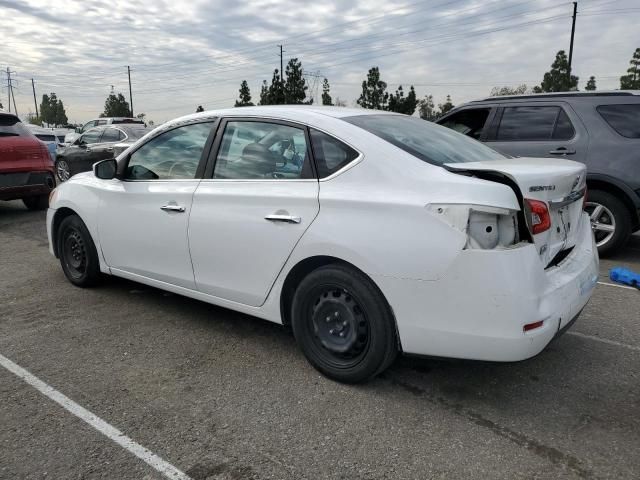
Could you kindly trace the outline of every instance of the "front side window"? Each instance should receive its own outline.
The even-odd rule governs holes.
[[[342,142],[322,132],[311,129],[311,140],[319,178],[324,178],[336,172],[357,158],[359,153]]]
[[[444,127],[419,118],[402,115],[380,114],[370,114],[348,117],[344,117],[343,120],[359,127],[377,136],[412,155],[428,163],[440,166],[446,163],[456,163],[504,159],[505,156],[477,141]]]
[[[286,125],[265,122],[251,121],[229,121],[226,125],[215,164],[213,177],[217,179],[294,179],[307,178],[309,174],[309,166],[307,140],[303,129]]]
[[[446,127],[473,138],[477,140],[480,139],[484,126],[488,118],[490,112],[490,108],[483,108],[481,109],[467,109],[453,114],[445,119],[441,124]]]
[[[602,105],[597,107],[597,110],[606,122],[619,134],[628,138],[640,138],[640,104],[628,104],[626,105]]]
[[[98,142],[101,136],[102,132],[101,130],[90,130],[81,136],[78,142],[80,144],[93,144]]]
[[[182,126],[165,132],[155,137],[143,145],[131,154],[125,174],[125,180],[160,180],[183,179],[194,179],[206,143],[214,122],[207,122]]]
[[[526,141],[567,140],[573,137],[574,130],[568,117],[564,110],[557,106],[520,106],[504,108],[496,136],[497,141]]]

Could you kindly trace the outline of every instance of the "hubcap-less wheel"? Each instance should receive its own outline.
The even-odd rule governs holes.
[[[612,212],[605,206],[594,202],[586,202],[585,209],[590,216],[591,225],[595,238],[597,247],[601,247],[611,240],[615,233],[616,225],[615,218]]]
[[[70,274],[75,278],[81,278],[86,273],[87,267],[87,252],[85,244],[80,233],[75,229],[69,229],[66,233],[64,240],[64,250],[63,252],[64,260]]]
[[[56,163],[56,173],[58,177],[62,182],[67,181],[70,177],[71,176],[70,172],[70,168],[66,160],[58,160]]]
[[[310,318],[314,334],[314,346],[329,362],[338,367],[347,368],[357,364],[366,353],[369,343],[369,324],[364,312],[352,295],[345,290],[336,286],[323,286],[318,289]]]

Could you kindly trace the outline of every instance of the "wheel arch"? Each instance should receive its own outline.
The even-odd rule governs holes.
[[[635,193],[628,187],[607,176],[599,175],[588,175],[587,180],[587,185],[589,190],[602,190],[615,196],[621,200],[627,209],[630,215],[632,227],[632,232],[640,228],[640,220],[638,212],[640,208],[640,200],[635,201],[631,194]]]
[[[52,229],[51,234],[53,251],[56,258],[59,258],[58,245],[57,239],[59,228],[63,220],[68,217],[73,215],[77,215],[84,222],[79,214],[74,210],[68,207],[62,207],[57,209],[52,222]]]
[[[282,324],[286,326],[291,326],[291,306],[294,294],[297,286],[303,278],[315,270],[323,266],[335,264],[344,266],[356,270],[367,277],[375,287],[386,303],[393,318],[396,335],[398,350],[402,351],[397,321],[392,307],[381,289],[373,279],[365,272],[350,262],[334,256],[324,255],[315,255],[301,260],[289,270],[281,288],[280,295],[280,311]]]

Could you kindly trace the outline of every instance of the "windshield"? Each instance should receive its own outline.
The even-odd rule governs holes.
[[[361,128],[381,138],[416,157],[426,162],[439,166],[448,163],[457,163],[481,161],[504,159],[506,157],[475,140],[449,129],[419,118],[402,115],[388,115],[363,115],[342,118],[344,120]]]

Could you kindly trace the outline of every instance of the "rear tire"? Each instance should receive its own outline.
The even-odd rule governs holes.
[[[30,210],[43,210],[47,208],[49,204],[48,201],[48,195],[40,195],[36,196],[26,197],[22,199],[25,206]]]
[[[591,223],[594,233],[600,256],[606,256],[615,253],[624,246],[631,234],[631,219],[629,211],[620,199],[608,192],[601,190],[589,190],[585,209],[591,217]],[[612,231],[608,231],[604,229],[612,229]]]
[[[99,261],[97,251],[95,245],[87,228],[78,215],[72,215],[63,219],[57,233],[57,250],[61,265],[67,279],[73,284],[80,287],[88,287],[97,284],[100,279]]]
[[[294,295],[291,312],[293,333],[299,346],[308,360],[316,369],[329,378],[346,383],[357,383],[370,379],[385,370],[394,360],[398,352],[395,322],[390,308],[379,289],[368,277],[358,270],[337,264],[333,264],[318,268],[306,276],[300,283]]]

